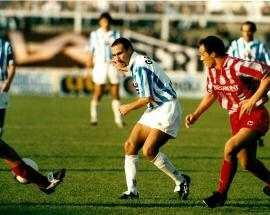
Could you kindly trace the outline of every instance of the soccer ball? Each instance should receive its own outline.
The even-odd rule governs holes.
[[[36,162],[31,159],[27,158],[23,158],[22,160],[29,166],[38,171],[38,166]],[[22,176],[17,176],[12,170],[12,173],[17,181],[23,184],[25,184],[29,183],[27,179],[20,177]]]

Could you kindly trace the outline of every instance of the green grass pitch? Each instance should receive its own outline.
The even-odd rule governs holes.
[[[270,198],[262,193],[263,183],[248,173],[239,168],[229,195],[229,199],[224,207],[209,209],[204,207],[201,200],[216,189],[225,140],[230,137],[227,114],[216,105],[211,108],[192,129],[187,129],[182,125],[178,137],[167,144],[162,149],[179,169],[192,177],[190,199],[182,203],[173,192],[174,186],[170,179],[141,157],[137,176],[140,195],[140,200],[130,201],[118,200],[119,195],[126,189],[123,167],[123,144],[134,124],[138,119],[143,110],[133,111],[125,119],[127,126],[123,129],[117,128],[113,122],[110,99],[106,96],[102,100],[99,125],[95,127],[89,127],[89,98],[83,97],[53,97],[13,96],[7,114],[4,139],[19,152],[22,157],[27,157],[36,161],[44,174],[51,170],[63,167],[68,168],[64,183],[60,185],[55,193],[49,196],[42,193],[33,185],[20,185],[13,178],[3,161],[0,166],[0,215],[7,215],[18,214],[27,215],[36,214],[40,215],[57,214],[61,215],[110,214],[246,214],[270,214]],[[270,137],[268,134],[265,138],[265,146],[258,149],[258,155],[270,169]],[[200,100],[189,100],[183,99],[181,103],[183,108],[183,116],[194,109]]]

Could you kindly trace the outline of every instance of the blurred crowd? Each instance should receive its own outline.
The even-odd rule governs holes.
[[[264,15],[270,15],[270,1],[257,1],[253,0],[249,1],[232,1],[225,1],[219,0],[197,1],[124,1],[96,0],[86,1],[64,0],[30,1],[4,1],[0,1],[0,8],[3,9],[22,10],[33,11],[48,11],[52,12],[61,11],[72,11],[77,10],[77,5],[82,12],[99,12],[107,10],[118,13],[150,13],[173,14],[224,14],[247,15],[255,12]],[[255,9],[254,5],[256,5],[256,11]]]

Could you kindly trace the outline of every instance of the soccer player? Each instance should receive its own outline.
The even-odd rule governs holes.
[[[264,44],[254,37],[254,35],[257,29],[256,26],[257,25],[253,22],[247,21],[242,24],[241,29],[242,37],[236,40],[232,41],[232,42],[228,50],[228,55],[230,56],[239,58],[250,61],[259,61],[264,63],[268,65],[270,65],[270,53],[269,51]]]
[[[225,144],[223,162],[220,171],[220,177],[217,191],[203,201],[207,206],[211,208],[224,205],[227,198],[227,194],[237,169],[237,161],[239,160],[241,166],[263,181],[267,185],[262,189],[266,195],[270,196],[270,173],[263,163],[256,158],[256,151],[257,147],[256,140],[262,136],[268,131],[269,125],[269,115],[267,109],[263,106],[267,99],[266,94],[270,87],[270,69],[267,65],[256,62],[247,61],[231,57],[227,55],[223,41],[215,36],[209,36],[199,41],[199,53],[200,59],[204,64],[207,69],[207,92],[194,112],[187,115],[185,124],[188,128],[197,121],[204,112],[217,100],[223,108],[227,110],[229,114],[232,136]]]
[[[16,176],[20,176],[30,182],[37,184],[40,190],[45,193],[49,194],[53,192],[58,184],[62,181],[65,175],[65,169],[61,169],[61,170],[54,173],[49,173],[47,177],[44,176],[34,169],[26,164],[16,152],[13,148],[12,148],[1,139],[0,140],[0,158],[4,160]],[[0,119],[1,133],[2,135],[6,108],[8,101],[7,93],[10,87],[12,81],[15,74],[15,65],[11,46],[9,42],[4,40],[0,38],[0,79]]]
[[[160,147],[166,144],[170,138],[175,138],[179,127],[180,117],[180,107],[176,93],[169,78],[156,62],[149,57],[141,55],[135,52],[129,40],[125,38],[120,38],[115,40],[112,46],[112,62],[118,71],[125,73],[130,71],[134,81],[134,85],[139,95],[139,99],[129,103],[120,106],[120,111],[123,116],[134,110],[147,106],[146,110],[138,122],[136,123],[124,145],[125,157],[125,162],[124,166],[126,178],[127,191],[122,194],[121,199],[130,199],[139,198],[136,180],[136,176],[138,159],[138,152],[142,149],[144,156],[163,172],[173,179],[175,186],[174,192],[178,193],[181,199],[187,199],[189,192],[190,177],[179,172],[164,153],[159,151]]]
[[[120,37],[120,33],[116,30],[112,30],[111,27],[112,19],[109,13],[106,12],[101,14],[99,18],[99,24],[100,28],[95,31],[91,32],[89,42],[90,59],[88,67],[92,67],[93,63],[94,65],[92,72],[92,79],[94,83],[94,90],[92,99],[90,105],[90,121],[91,125],[97,125],[98,121],[98,106],[104,92],[105,86],[108,80],[111,85],[112,104],[112,108],[114,115],[114,119],[117,126],[121,128],[123,127],[123,123],[121,115],[119,111],[120,104],[119,87],[119,83],[120,79],[119,75],[111,63],[111,47],[110,47],[114,40]]]

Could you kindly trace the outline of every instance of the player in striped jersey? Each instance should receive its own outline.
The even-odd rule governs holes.
[[[1,137],[3,133],[4,121],[5,117],[6,109],[8,105],[8,92],[14,76],[15,74],[15,68],[12,49],[10,43],[0,38],[0,137]]]
[[[47,194],[51,194],[55,189],[62,181],[65,175],[65,169],[53,173],[49,173],[49,177],[44,176],[40,173],[31,167],[27,165],[12,147],[11,147],[0,138],[0,158],[4,160],[5,162],[16,176],[20,176],[30,182],[36,184],[41,191]],[[9,90],[12,81],[15,74],[15,63],[13,57],[12,49],[10,43],[0,38],[0,118],[1,132],[3,129],[5,115],[5,111],[8,103],[8,99],[7,94]]]
[[[228,55],[250,61],[259,61],[264,63],[268,65],[270,65],[270,53],[266,46],[261,42],[257,39],[253,37],[257,29],[255,23],[248,21],[244,23],[243,23],[241,27],[242,37],[236,40],[232,41],[232,42],[228,50]]]
[[[90,59],[88,67],[92,67],[94,61],[94,66],[92,72],[92,79],[95,85],[94,88],[94,93],[91,101],[90,108],[90,118],[91,125],[97,125],[98,119],[98,105],[104,92],[105,86],[107,78],[111,85],[112,108],[114,115],[115,122],[118,127],[123,127],[123,122],[119,110],[120,104],[119,87],[119,83],[120,79],[118,74],[114,67],[111,64],[111,45],[115,39],[120,38],[120,34],[117,30],[112,30],[111,27],[112,19],[109,13],[102,13],[99,18],[99,22],[100,28],[95,31],[91,32],[90,37],[89,43]]]
[[[269,115],[267,109],[263,106],[267,99],[266,94],[270,87],[270,67],[266,65],[255,62],[246,61],[238,58],[231,57],[225,54],[225,47],[223,42],[217,37],[213,36],[209,36],[199,41],[199,53],[200,57],[207,69],[207,90],[206,94],[199,105],[194,112],[186,116],[186,127],[190,127],[190,125],[195,123],[204,112],[217,100],[223,108],[227,110],[229,114],[232,133],[232,137],[226,142],[224,152],[224,159],[220,171],[220,175],[219,184],[216,192],[211,196],[202,201],[209,207],[223,206],[226,200],[229,188],[237,169],[237,161],[238,159],[242,167],[250,172],[263,181],[266,185],[263,190],[266,195],[270,196],[270,173],[263,163],[256,158],[256,152],[257,146],[256,141],[268,131],[269,127]]]
[[[131,42],[125,38],[118,38],[112,45],[113,65],[120,71],[126,73],[130,71],[134,81],[134,85],[139,95],[139,99],[129,103],[120,106],[120,111],[123,116],[134,110],[147,106],[146,110],[134,127],[124,146],[125,156],[125,164],[124,166],[127,186],[128,190],[122,194],[121,199],[131,199],[139,197],[137,188],[136,177],[138,158],[138,152],[142,149],[144,156],[162,171],[174,180],[175,184],[175,188],[174,192],[178,193],[181,199],[187,199],[189,192],[190,177],[181,173],[175,167],[164,153],[159,152],[160,147],[166,144],[169,139],[176,137],[179,126],[181,110],[176,93],[169,78],[156,62],[149,57],[140,55],[134,51]]]

